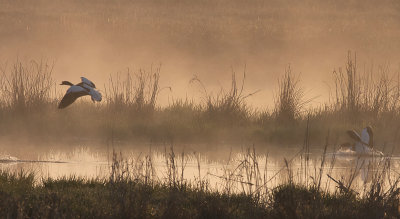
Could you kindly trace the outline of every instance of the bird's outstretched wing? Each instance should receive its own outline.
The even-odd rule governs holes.
[[[347,133],[351,138],[357,142],[361,142],[361,138],[357,132],[353,130],[348,130]]]
[[[102,96],[100,92],[94,89],[90,89],[89,94],[90,95],[92,100],[95,101],[101,102],[100,101],[102,100]]]
[[[81,87],[77,86],[71,86],[67,91],[66,93],[59,104],[58,108],[61,109],[62,109],[68,106],[74,102],[77,99],[82,96],[89,95],[88,91],[85,89]]]
[[[367,128],[364,128],[361,133],[361,138],[362,142],[368,145],[369,145],[370,138]]]
[[[368,126],[362,130],[361,135],[361,140],[367,145],[372,148],[373,146],[373,132],[371,127],[369,126]]]
[[[93,88],[96,88],[95,84],[91,81],[88,79],[84,77],[81,77],[82,84],[83,83],[84,83],[88,85]]]

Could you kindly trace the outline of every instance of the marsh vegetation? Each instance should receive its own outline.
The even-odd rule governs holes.
[[[211,175],[219,178],[219,186],[214,187],[210,179],[210,174],[202,175],[203,167],[197,154],[176,154],[172,148],[165,150],[162,163],[164,169],[161,174],[153,153],[133,158],[114,152],[106,177],[88,178],[71,175],[58,178],[39,178],[32,173],[21,170],[15,172],[4,170],[0,173],[0,195],[1,205],[8,207],[0,209],[0,215],[7,217],[53,218],[58,217],[67,218],[86,217],[107,218],[111,217],[128,218],[168,218],[172,217],[183,218],[294,218],[399,218],[399,176],[391,168],[391,158],[378,159],[379,164],[371,173],[370,183],[356,185],[355,178],[359,170],[353,168],[345,178],[337,178],[332,171],[334,161],[328,159],[326,154],[321,155],[319,162],[314,164],[308,163],[305,156],[297,157],[304,166],[294,167],[293,159],[285,159],[286,165],[274,174],[268,174],[266,158],[257,154],[254,148],[246,149],[236,161],[234,165],[226,165],[220,175]],[[190,179],[185,177],[191,163],[196,163],[194,177]],[[279,178],[279,183],[272,187],[270,182]],[[301,154],[306,155],[302,149]]]
[[[247,98],[259,94],[258,90],[249,93],[245,92],[247,72],[241,74],[233,73],[230,87],[223,88],[217,93],[210,92],[200,78],[194,77],[189,83],[199,87],[202,98],[197,101],[188,97],[184,99],[175,98],[167,105],[161,106],[156,103],[161,92],[168,92],[172,88],[158,83],[163,71],[159,67],[148,70],[129,71],[110,76],[103,89],[104,101],[99,104],[94,104],[84,98],[65,110],[58,110],[56,106],[65,91],[53,78],[53,64],[43,61],[17,62],[10,67],[3,68],[0,80],[0,115],[3,121],[0,126],[3,138],[21,136],[34,140],[53,141],[62,139],[81,138],[108,141],[112,138],[120,141],[133,142],[180,143],[230,143],[241,142],[245,144],[277,144],[294,145],[304,141],[305,131],[308,127],[311,140],[310,145],[321,148],[329,131],[335,145],[347,140],[345,130],[371,125],[374,127],[376,145],[381,149],[385,147],[392,148],[397,139],[399,129],[400,93],[397,73],[393,73],[384,67],[368,71],[360,72],[357,66],[355,54],[349,53],[346,65],[331,73],[334,86],[330,100],[318,105],[310,104],[314,96],[307,96],[299,74],[295,74],[289,66],[285,74],[277,81],[278,89],[270,91],[275,93],[275,105],[270,109],[254,108],[247,102]]]
[[[364,1],[216,0],[187,1],[173,0],[90,0],[84,1],[38,0],[33,3],[27,0],[0,0],[0,217],[9,218],[292,218],[399,218],[399,171],[398,146],[400,126],[400,75],[394,68],[399,59],[399,1],[389,0],[380,3]],[[351,158],[340,159],[336,152],[342,143],[349,141],[346,130],[359,129],[368,125],[374,128],[374,148],[384,152],[385,157]],[[62,111],[56,108],[66,89],[58,83],[66,79],[74,83],[83,75],[95,82],[103,96],[103,102],[94,104],[86,96]]]

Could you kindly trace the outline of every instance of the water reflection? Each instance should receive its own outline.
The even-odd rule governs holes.
[[[290,180],[295,182],[309,184],[320,184],[327,189],[334,189],[337,185],[328,178],[327,174],[338,180],[347,181],[352,181],[352,185],[357,185],[361,187],[372,180],[375,173],[381,169],[387,158],[370,156],[356,156],[335,152],[324,154],[319,150],[311,151],[309,155],[310,159],[306,162],[296,153],[297,149],[289,148],[285,149],[280,148],[281,153],[274,153],[273,157],[269,153],[259,154],[249,149],[231,153],[227,159],[212,159],[208,156],[201,153],[191,152],[184,152],[176,153],[172,150],[153,149],[146,152],[125,149],[115,154],[122,157],[124,164],[128,165],[134,177],[146,176],[151,174],[155,181],[168,182],[171,176],[190,184],[206,183],[209,187],[218,190],[230,189],[230,192],[245,192],[250,193],[259,188],[272,188]],[[3,170],[14,171],[23,170],[33,172],[39,180],[46,177],[57,178],[72,176],[87,178],[109,178],[114,155],[108,150],[94,150],[88,147],[77,147],[67,151],[50,150],[46,153],[36,154],[37,159],[25,159],[4,153],[0,155],[0,166]],[[391,158],[393,166],[399,166],[399,160]]]

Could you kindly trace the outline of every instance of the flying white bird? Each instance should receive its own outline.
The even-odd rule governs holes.
[[[90,95],[93,102],[98,101],[99,103],[102,99],[102,96],[100,92],[96,90],[96,88],[95,84],[86,78],[85,77],[81,77],[82,82],[75,85],[68,81],[61,81],[63,82],[59,85],[69,85],[70,87],[66,92],[66,93],[59,104],[58,109],[62,109],[68,106],[74,102],[78,98],[86,95]]]

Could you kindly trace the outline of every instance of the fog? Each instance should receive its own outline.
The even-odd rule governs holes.
[[[15,171],[22,169],[35,172],[37,178],[70,175],[82,177],[107,177],[112,165],[125,160],[132,165],[153,163],[160,179],[165,179],[163,173],[175,162],[181,162],[182,178],[186,163],[189,181],[203,178],[217,187],[235,175],[237,182],[243,182],[243,173],[253,166],[264,172],[264,185],[277,186],[289,178],[291,167],[300,182],[318,168],[340,180],[345,175],[358,176],[357,185],[366,183],[374,172],[357,164],[356,144],[365,139],[348,137],[345,130],[357,130],[353,137],[369,125],[376,127],[374,137],[368,133],[368,153],[362,154],[384,160],[384,155],[391,158],[395,167],[400,167],[397,143],[400,127],[398,117],[400,110],[400,78],[379,76],[379,66],[386,66],[390,73],[400,73],[400,0],[375,1],[347,0],[141,0],[0,0],[0,75],[0,161],[0,168]],[[88,95],[66,109],[58,110],[57,106],[67,87],[58,84],[63,81],[79,82],[82,75],[92,80],[103,95],[102,103],[91,103]],[[159,68],[160,74],[159,83],[144,82],[138,77],[131,77],[147,88],[135,90],[131,88],[107,95],[110,77],[124,79],[126,72],[134,74],[144,69],[147,73]],[[29,78],[14,71],[7,78],[8,69],[20,61],[28,64],[31,60],[42,61],[53,67],[53,82],[44,74]],[[373,72],[374,79],[365,78],[356,82],[356,73],[346,71],[339,84],[343,89],[336,94],[339,100],[328,106],[335,84],[332,72],[345,67],[348,62],[357,63],[357,72]],[[289,67],[294,75],[283,82],[299,79],[299,84],[289,83],[287,90],[279,95],[279,84]],[[237,89],[212,101],[205,96],[204,89],[211,98],[222,91],[228,92],[232,83],[232,74],[236,75]],[[321,178],[327,182],[326,187],[335,189],[335,184],[330,185],[326,175]],[[244,82],[244,95],[236,95],[240,88]],[[307,114],[302,112],[307,105],[314,110]],[[275,102],[279,97],[288,100],[280,105]],[[52,88],[56,88],[56,97],[50,95]],[[173,105],[173,100],[188,100]],[[158,97],[155,103],[148,100],[154,96]],[[124,97],[127,93],[131,99],[124,102]],[[367,166],[373,162],[364,157]],[[139,168],[132,166],[134,175]],[[242,97],[255,92],[243,101]],[[17,83],[26,79],[30,83]],[[122,160],[116,160],[119,152]],[[336,155],[339,161],[335,167]]]
[[[299,74],[308,98],[317,97],[312,103],[318,104],[327,100],[333,70],[344,65],[349,50],[357,53],[357,61],[361,71],[365,67],[390,64],[392,71],[398,70],[400,47],[400,3],[396,1],[267,1],[216,0],[188,1],[173,0],[131,1],[120,0],[110,1],[93,0],[84,2],[76,1],[18,1],[0,0],[0,59],[2,63],[11,63],[18,59],[44,59],[54,63],[55,80],[69,80],[76,83],[80,76],[86,76],[99,85],[106,84],[110,74],[125,73],[128,68],[133,72],[142,69],[161,66],[160,86],[172,86],[172,91],[161,92],[158,102],[161,106],[167,104],[174,98],[195,98],[201,95],[198,87],[188,82],[195,75],[202,80],[208,90],[218,92],[221,87],[228,89],[232,71],[240,76],[246,71],[246,93],[261,89],[258,94],[248,99],[249,104],[258,107],[271,107],[278,79],[289,65],[294,73]]]

